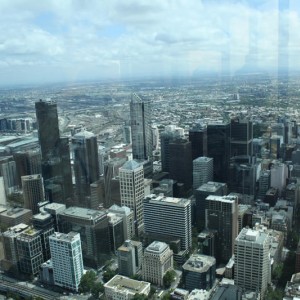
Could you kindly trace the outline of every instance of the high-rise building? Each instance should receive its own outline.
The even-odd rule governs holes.
[[[109,231],[111,250],[112,252],[116,253],[117,249],[122,245],[125,240],[124,237],[124,233],[123,218],[120,216],[110,212],[110,213],[107,214],[109,221]]]
[[[231,138],[230,142],[231,152],[231,157],[243,155],[252,156],[253,150],[253,125],[251,121],[245,120],[244,120],[235,119],[231,120]]]
[[[144,160],[152,160],[153,143],[152,140],[151,117],[151,105],[149,101],[143,101],[137,94],[132,94],[131,98],[130,107],[131,128],[132,140],[132,145],[133,159]]]
[[[147,196],[144,200],[144,215],[145,233],[156,236],[158,240],[165,237],[180,239],[180,248],[185,254],[189,251],[192,245],[191,215],[191,203],[189,199],[167,197],[160,195],[155,195],[154,194]]]
[[[264,170],[260,172],[259,182],[259,186],[258,195],[259,199],[264,200],[267,192],[269,190],[270,186],[271,178],[271,174],[270,170]]]
[[[100,266],[102,264],[107,260],[111,249],[109,236],[108,219],[107,214],[101,211],[94,210],[77,207],[70,207],[58,213],[57,217],[59,226],[59,232],[68,233],[72,231],[80,233],[82,247],[83,257],[85,264],[94,267]]]
[[[35,214],[39,213],[39,207],[38,203],[43,202],[45,198],[44,196],[43,179],[41,175],[42,174],[36,174],[35,175],[21,176],[23,193],[24,201],[24,207],[32,210],[33,214]]]
[[[165,242],[154,241],[145,249],[144,254],[142,270],[142,276],[143,280],[148,281],[156,285],[163,286],[163,278],[166,272],[173,269],[173,252]]]
[[[207,127],[201,124],[198,124],[189,130],[189,141],[191,142],[192,152],[192,159],[194,160],[199,157],[206,156],[207,156]]]
[[[161,151],[161,155],[162,171],[165,172],[170,172],[170,151],[169,146],[171,142],[177,139],[179,139],[184,136],[184,132],[183,128],[177,127],[174,125],[168,125],[168,127],[167,125],[162,133],[161,131],[160,137]]]
[[[213,160],[212,158],[204,157],[199,157],[193,160],[193,188],[196,189],[206,183],[213,180]]]
[[[19,235],[18,235],[16,239],[17,243],[17,249],[19,260],[19,268],[21,272],[33,275],[37,274],[39,271],[40,265],[44,262],[43,257],[42,246],[41,242],[40,231],[33,228],[28,228]]]
[[[75,232],[70,232],[66,234],[56,232],[49,237],[50,248],[51,252],[51,259],[53,266],[54,284],[71,290],[78,291],[79,284],[84,271],[83,266],[83,261],[81,245],[80,234]]]
[[[216,257],[217,263],[227,263],[233,254],[235,237],[237,237],[238,223],[238,204],[237,197],[233,196],[218,196],[212,195],[207,197],[205,201],[206,215],[206,227],[210,230],[215,230],[218,232],[216,244],[217,244],[216,251]]]
[[[193,168],[192,156],[191,147],[191,142],[184,139],[177,139],[169,142],[170,164],[170,170],[169,175],[171,179],[175,180],[179,183],[184,184],[184,190],[186,194],[192,187],[193,180],[192,176]]]
[[[5,157],[1,157],[0,160],[0,176],[3,177],[5,192],[7,196],[13,192],[17,188],[18,184],[17,179],[16,164],[12,156],[7,156]]]
[[[123,127],[123,139],[125,144],[130,144],[132,143],[131,130],[131,126],[126,124]]]
[[[215,282],[216,276],[216,260],[214,257],[203,255],[197,254],[193,254],[185,263],[182,267],[183,271],[183,282],[185,289],[191,291],[195,289],[210,290],[213,286]]]
[[[98,153],[97,138],[94,134],[86,131],[82,131],[74,135],[72,139],[72,146],[74,154],[74,162],[75,184],[75,189],[77,205],[83,207],[89,207],[88,203],[91,195],[90,184],[97,181],[100,175],[99,170]]]
[[[214,166],[214,181],[221,182],[227,182],[227,177],[229,165],[230,153],[230,123],[214,123],[212,124],[208,124],[207,129],[207,147],[208,151],[207,156],[213,158]]]
[[[120,168],[119,173],[120,184],[121,200],[121,205],[128,207],[134,211],[135,223],[135,230],[137,235],[143,232],[144,225],[143,218],[143,201],[145,193],[144,188],[144,171],[142,166],[135,161],[133,160],[127,162]]]
[[[227,185],[224,183],[210,181],[206,183],[205,183],[196,189],[194,193],[195,194],[196,202],[196,210],[195,214],[196,220],[196,225],[199,231],[203,230],[205,227],[205,199],[210,195],[216,195],[223,196],[227,195]]]
[[[73,196],[71,172],[69,147],[67,138],[60,138],[59,131],[59,126],[57,110],[57,105],[55,101],[46,101],[40,100],[35,103],[36,115],[37,120],[39,141],[41,149],[42,161],[42,175],[44,180],[45,190],[48,192],[47,185],[55,184],[61,186],[61,195],[62,201],[66,203],[67,200]],[[46,193],[46,197],[48,200],[48,196]]]
[[[41,153],[39,149],[33,149],[31,150],[23,151],[19,151],[13,154],[14,159],[16,163],[17,178],[18,184],[21,188],[21,176],[31,175],[36,174],[40,174],[42,173],[41,164]]]
[[[135,249],[132,244],[131,240],[126,240],[123,245],[119,247],[117,252],[118,260],[118,270],[120,275],[122,275],[130,277],[136,274],[137,269],[136,266]]]
[[[245,289],[246,290],[259,291],[262,296],[264,295],[270,282],[270,273],[271,268],[270,261],[270,239],[267,232],[243,228],[235,241],[234,251],[235,259],[235,272],[234,276],[235,284]]]

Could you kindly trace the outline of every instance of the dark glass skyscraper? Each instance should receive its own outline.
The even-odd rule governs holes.
[[[57,106],[56,102],[39,100],[35,105],[38,128],[39,143],[40,143],[42,159],[42,176],[43,176],[46,194],[46,199],[50,199],[47,194],[48,188],[54,185],[60,188],[61,197],[65,203],[69,198],[73,196],[70,163],[70,154],[68,148],[68,139],[64,138],[60,138],[59,131],[59,127],[57,110]]]
[[[133,159],[140,160],[152,160],[153,141],[152,137],[151,120],[151,105],[149,101],[143,101],[137,94],[132,94],[131,98],[130,107],[131,128],[132,138],[132,145]]]
[[[207,156],[207,127],[199,124],[197,124],[197,125],[190,129],[189,132],[189,141],[191,142],[192,152],[192,158],[193,160],[199,157]]]
[[[99,172],[98,149],[97,142],[97,137],[92,133],[86,131],[82,131],[74,135],[72,139],[72,146],[74,153],[74,168],[76,189],[77,205],[84,207],[91,207],[88,203],[88,199],[91,195],[91,191],[90,184],[97,181],[100,175]]]
[[[214,158],[214,181],[221,182],[227,182],[227,176],[229,167],[230,153],[230,123],[215,123],[213,124],[208,124],[207,131],[207,139],[208,157]]]

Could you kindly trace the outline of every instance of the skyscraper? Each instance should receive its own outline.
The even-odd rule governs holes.
[[[59,286],[76,291],[78,291],[79,284],[84,271],[83,266],[83,262],[81,245],[80,234],[75,232],[71,232],[67,234],[59,233],[57,232],[49,237],[51,256],[53,267],[54,283]]]
[[[151,105],[149,101],[143,101],[137,94],[132,94],[131,98],[130,107],[131,128],[132,140],[132,147],[133,159],[142,160],[148,160],[152,161],[153,142],[152,139],[151,116]]]
[[[231,120],[231,138],[230,143],[231,151],[231,157],[243,155],[252,156],[253,150],[253,123],[247,120],[243,120],[235,119],[236,120]]]
[[[189,130],[189,141],[191,142],[192,152],[192,158],[193,160],[199,157],[206,156],[207,156],[207,127],[200,124],[198,124]]]
[[[121,205],[128,207],[134,211],[135,221],[135,230],[138,235],[143,232],[144,225],[143,216],[143,201],[145,193],[144,188],[144,174],[143,167],[135,161],[132,160],[125,163],[119,170],[120,187],[121,197]]]
[[[213,180],[213,160],[212,158],[204,157],[199,157],[193,160],[193,188],[196,189],[202,185],[208,182]]]
[[[214,181],[221,182],[226,182],[228,173],[230,154],[230,123],[214,123],[208,124],[207,131],[207,146],[208,152],[207,156],[213,158],[214,164]]]
[[[87,202],[89,201],[91,194],[90,184],[97,181],[100,175],[99,170],[98,153],[97,138],[94,134],[86,131],[81,131],[73,136],[72,141],[72,146],[74,154],[74,168],[76,189],[75,193],[77,198],[77,202],[78,206],[86,207],[90,207]]]
[[[267,289],[268,283],[270,283],[270,271],[271,269],[269,253],[270,245],[270,238],[266,232],[262,231],[243,228],[235,241],[234,249],[235,259],[235,274],[234,276],[235,284],[247,290],[257,291],[258,290],[263,297]]]
[[[39,100],[35,105],[38,128],[39,143],[40,143],[42,159],[42,174],[44,181],[45,191],[52,190],[47,188],[48,185],[59,185],[61,190],[61,198],[66,202],[68,198],[72,197],[73,193],[71,184],[72,182],[70,168],[70,156],[68,150],[68,140],[64,138],[60,139],[59,130],[59,126],[56,102]],[[49,198],[47,194],[46,196],[47,200]]]
[[[191,200],[181,198],[165,197],[161,195],[155,195],[154,194],[147,196],[144,200],[144,215],[145,233],[151,235],[155,236],[158,241],[161,236],[164,241],[166,237],[180,239],[180,250],[187,254],[192,245],[191,215]]]
[[[206,213],[206,227],[210,230],[215,230],[218,232],[217,241],[216,257],[217,263],[224,262],[222,263],[227,263],[231,257],[233,253],[234,249],[234,241],[238,234],[237,230],[238,222],[238,208],[237,197],[233,196],[216,196],[208,196],[205,201]]]
[[[37,174],[33,175],[23,176],[21,177],[24,200],[24,207],[32,210],[33,214],[35,214],[39,213],[39,208],[38,204],[39,202],[43,202],[45,197],[44,196],[43,179],[41,175],[40,174]]]

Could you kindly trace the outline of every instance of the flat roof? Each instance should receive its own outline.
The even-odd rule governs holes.
[[[190,256],[190,257],[185,263],[182,267],[185,270],[189,271],[202,273],[208,271],[210,267],[211,267],[216,264],[216,260],[214,257],[205,255],[198,254],[194,254]]]
[[[50,237],[50,239],[63,241],[67,242],[71,242],[75,240],[80,240],[80,234],[76,232],[72,232],[72,231],[67,234],[58,232],[53,233]]]
[[[59,213],[60,215],[73,216],[83,219],[96,219],[94,218],[105,216],[106,214],[105,212],[96,210],[79,207],[70,207],[65,210]]]
[[[205,183],[198,188],[197,189],[198,191],[215,192],[222,187],[223,187],[227,184],[223,183],[210,181],[206,183]]]
[[[166,243],[158,241],[155,241],[151,243],[145,250],[146,252],[161,253],[168,248],[170,247],[166,244]]]
[[[190,204],[190,200],[188,199],[183,198],[167,197],[162,194],[159,195],[151,194],[146,197],[145,196],[145,200],[149,200],[151,202],[164,205],[172,205],[184,207]]]

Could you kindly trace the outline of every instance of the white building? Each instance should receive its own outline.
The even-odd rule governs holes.
[[[192,244],[191,215],[191,204],[190,200],[182,198],[164,197],[166,196],[151,194],[144,199],[144,218],[145,232],[146,234],[168,236],[181,239],[180,240],[181,251],[187,251],[191,248]]]
[[[288,167],[283,163],[277,163],[273,165],[271,169],[271,187],[277,188],[279,191],[279,195],[281,195],[283,189],[285,188],[286,184],[286,180],[288,177]]]
[[[78,287],[84,270],[83,267],[83,262],[81,244],[80,235],[79,233],[71,232],[67,234],[55,232],[49,239],[51,256],[53,266],[54,284],[65,288],[73,290],[78,291]]]
[[[119,170],[120,189],[121,199],[121,205],[126,206],[133,210],[135,219],[136,225],[135,229],[137,234],[142,233],[144,228],[143,219],[143,201],[145,193],[144,186],[144,173],[143,166],[133,160],[132,160],[125,163]]]
[[[235,241],[235,247],[234,251],[235,259],[235,277],[234,275],[235,284],[246,290],[259,291],[262,296],[266,292],[267,286],[271,279],[271,273],[270,269],[271,265],[270,254],[270,238],[267,232],[258,231],[246,228],[243,228]]]
[[[106,299],[111,300],[129,300],[131,299],[137,294],[148,296],[150,292],[150,283],[147,282],[134,280],[124,276],[118,275],[116,275],[109,281],[104,285]]]
[[[142,269],[142,275],[143,279],[157,285],[163,286],[163,277],[167,271],[173,269],[173,252],[166,243],[162,242],[154,241],[145,249],[144,254]]]
[[[202,185],[208,182],[213,180],[213,158],[203,157],[199,157],[194,160],[193,161],[193,188],[196,189]]]

